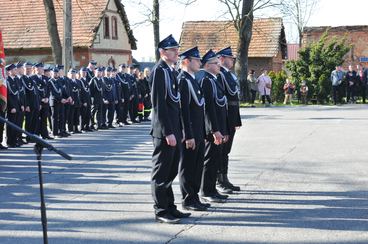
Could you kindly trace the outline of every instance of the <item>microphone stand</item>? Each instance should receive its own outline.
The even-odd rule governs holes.
[[[47,229],[47,222],[46,209],[44,197],[43,183],[42,170],[42,166],[41,162],[43,149],[46,148],[51,151],[55,152],[67,160],[71,160],[72,158],[71,156],[64,152],[55,148],[55,147],[38,136],[37,136],[22,129],[22,128],[0,116],[0,123],[4,123],[6,124],[18,132],[26,134],[30,139],[30,141],[35,142],[34,151],[36,155],[38,163],[38,171],[40,190],[40,202],[41,218],[43,233],[43,243],[48,244]]]

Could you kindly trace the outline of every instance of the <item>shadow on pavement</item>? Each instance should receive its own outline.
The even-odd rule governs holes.
[[[368,231],[368,191],[328,192],[309,192],[287,191],[246,191],[242,193],[251,196],[247,199],[234,197],[229,201],[251,206],[250,207],[238,208],[229,208],[224,204],[215,210],[224,213],[239,213],[239,217],[232,217],[228,220],[226,216],[223,217],[209,218],[198,224],[211,225],[275,227],[303,228],[329,230],[354,231]],[[320,200],[314,200],[310,198],[317,198]]]

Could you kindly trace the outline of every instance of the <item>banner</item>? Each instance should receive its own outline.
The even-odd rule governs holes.
[[[5,111],[6,107],[7,99],[7,90],[5,74],[5,55],[1,29],[0,32],[0,109],[4,111]]]

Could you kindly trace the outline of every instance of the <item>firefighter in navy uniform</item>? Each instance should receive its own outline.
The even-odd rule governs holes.
[[[141,122],[137,120],[138,114],[138,104],[139,100],[138,93],[137,78],[133,71],[134,70],[132,65],[131,65],[127,68],[129,72],[126,73],[127,81],[129,82],[130,92],[129,111],[129,116],[132,123],[138,123]]]
[[[219,168],[221,159],[223,144],[227,142],[228,136],[227,113],[226,105],[227,107],[227,99],[225,95],[225,89],[216,76],[220,71],[219,61],[215,53],[210,49],[202,58],[202,62],[205,71],[202,79],[200,83],[204,93],[206,106],[205,109],[205,124],[206,132],[205,153],[204,164],[201,188],[201,198],[207,202],[224,202],[228,195],[223,195],[218,192],[216,188],[216,184],[217,172]]]
[[[63,86],[61,80],[59,76],[59,69],[56,67],[54,67],[51,72],[51,77],[48,82],[50,94],[50,103],[52,114],[52,127],[53,135],[55,138],[59,138],[63,137],[61,130],[62,124],[62,115],[64,108],[64,104],[66,103],[66,99],[63,96],[63,91],[62,93]]]
[[[154,151],[152,157],[152,165],[151,183],[154,205],[156,221],[164,223],[174,224],[179,222],[180,218],[189,217],[190,213],[183,213],[177,210],[174,200],[174,196],[172,188],[172,183],[178,172],[178,166],[181,154],[181,146],[182,134],[180,110],[180,94],[178,91],[178,84],[177,79],[174,75],[171,65],[177,61],[178,57],[178,44],[171,35],[161,41],[158,45],[158,49],[161,58],[155,66],[150,77],[150,81],[152,85],[152,103],[153,107],[151,124],[152,124],[151,134],[153,138]]]
[[[81,100],[81,127],[82,131],[87,131],[91,132],[92,131],[91,126],[91,99],[90,86],[86,76],[87,76],[87,68],[83,67],[80,70],[80,79],[78,80],[80,84],[81,88],[80,98]]]
[[[205,133],[204,110],[205,102],[204,95],[198,81],[195,78],[195,74],[200,68],[201,64],[199,51],[197,47],[195,47],[185,51],[179,55],[181,62],[181,71],[178,77],[181,97],[181,109],[184,131],[183,152],[179,166],[179,173],[180,187],[182,195],[182,205],[184,209],[198,211],[205,211],[211,205],[202,203],[201,202],[198,195],[200,188],[202,175],[204,155],[204,148],[205,144],[204,137]]]
[[[125,64],[121,64],[120,66],[119,64],[119,71],[117,74],[117,78],[121,84],[122,88],[122,100],[120,100],[124,103],[122,105],[122,109],[121,118],[118,120],[120,121],[121,120],[124,125],[128,125],[130,124],[127,120],[129,107],[130,99],[130,85],[127,79],[127,75],[125,72],[126,66]]]
[[[144,82],[144,78],[143,73],[136,69],[136,72],[138,72],[137,88],[138,92],[138,109],[137,109],[139,121],[144,121],[144,100],[147,94],[146,93],[145,85]]]
[[[142,82],[145,90],[144,101],[144,114],[143,121],[149,121],[149,117],[151,112],[152,106],[150,98],[151,96],[151,88],[149,82],[150,71],[149,68],[145,68],[143,74],[144,77]]]
[[[69,80],[64,74],[64,66],[62,65],[58,65],[56,66],[59,70],[59,79],[62,85],[62,91],[63,97],[66,101],[63,103],[61,111],[61,128],[60,126],[61,133],[60,133],[62,137],[67,137],[72,135],[66,131],[66,124],[69,123],[70,119],[70,113],[72,101],[71,92],[71,88]]]
[[[111,77],[112,67],[107,67],[105,70],[105,75],[103,78],[103,110],[102,117],[103,115],[102,122],[102,128],[114,128],[113,124],[112,126],[114,115],[114,107],[117,101],[116,99],[115,88],[114,80]],[[106,120],[107,117],[107,122]]]
[[[86,75],[86,79],[89,84],[91,81],[95,75],[95,73],[97,62],[93,60],[92,60],[90,61],[89,61],[86,72],[87,72]]]
[[[72,133],[83,133],[79,130],[80,120],[81,100],[80,96],[81,90],[80,82],[78,82],[76,77],[77,71],[77,70],[73,68],[69,70],[68,75],[71,91],[72,102],[70,106],[71,108],[69,114],[68,130]]]
[[[116,115],[116,124],[120,127],[124,126],[123,125],[122,115],[124,99],[123,98],[123,91],[122,84],[118,78],[117,75],[117,69],[115,68],[113,68],[111,74],[111,78],[114,84],[115,103],[114,108],[114,112]]]
[[[48,87],[48,82],[51,77],[51,67],[49,66],[45,67],[44,68],[44,73],[43,78],[46,82],[46,83]],[[47,121],[48,121],[48,128],[49,128],[51,132],[52,130],[52,122],[51,115],[52,113],[50,103],[50,98],[49,100],[49,109]]]
[[[220,71],[218,75],[218,79],[223,81],[222,82],[225,86],[226,94],[228,102],[228,117],[229,138],[228,142],[224,144],[223,148],[221,165],[220,166],[217,178],[217,183],[219,191],[226,193],[230,191],[240,191],[240,186],[235,186],[230,182],[228,178],[228,174],[229,154],[231,150],[236,129],[242,126],[239,108],[239,85],[236,76],[230,71],[233,67],[235,58],[232,53],[231,47],[227,47],[217,52],[221,66]]]
[[[25,111],[26,99],[26,95],[25,88],[22,81],[22,77],[24,76],[24,70],[23,63],[19,62],[15,64],[16,68],[16,76],[15,78],[18,84],[19,91],[19,95],[22,106],[23,104],[23,108],[20,112],[19,110],[19,114],[17,117],[17,125],[22,128],[23,128],[23,124],[25,116]],[[18,144],[22,145],[28,143],[28,142],[23,140],[21,131],[20,133],[19,131],[17,134],[17,140]]]
[[[44,69],[43,71],[44,65],[41,63],[37,63],[33,65],[35,74],[31,77],[32,79],[35,83],[39,94],[41,107],[39,119],[39,126],[37,134],[40,135],[44,139],[53,139],[53,138],[49,136],[47,125],[47,121],[49,116],[50,108],[49,104],[50,90],[49,92],[47,77],[43,75],[44,71]]]
[[[97,125],[97,129],[101,129],[102,123],[102,117],[103,99],[102,94],[103,96],[103,82],[102,78],[103,74],[103,69],[102,67],[98,67],[95,72],[95,75],[90,82],[90,88],[92,103],[92,126],[93,128],[96,123]],[[95,121],[96,118],[97,123]]]
[[[25,73],[22,77],[22,82],[25,89],[26,98],[25,105],[25,113],[26,121],[25,125],[26,131],[30,132],[30,133],[34,134],[38,131],[39,121],[40,108],[41,104],[40,103],[40,99],[36,85],[32,79],[31,80],[32,70],[32,64],[28,62],[26,62],[25,64],[24,62]],[[27,137],[27,138],[28,143],[31,139]]]
[[[15,78],[15,70],[16,66],[14,64],[10,64],[5,67],[7,74],[7,80],[6,78],[7,86],[7,90],[8,94],[7,99],[7,117],[9,121],[14,123],[17,124],[17,118],[20,114],[19,111],[21,111],[22,104],[19,95],[19,89],[18,84]],[[9,126],[7,126],[7,143],[8,147],[19,147],[20,145],[17,140],[17,133],[14,129]]]

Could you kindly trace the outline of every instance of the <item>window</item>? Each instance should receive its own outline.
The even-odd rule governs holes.
[[[105,39],[109,39],[110,37],[110,33],[109,22],[109,18],[110,17],[106,16],[104,18],[104,37]]]
[[[117,22],[117,18],[114,16],[113,15],[111,19],[112,29],[112,39],[118,39],[118,33]]]

